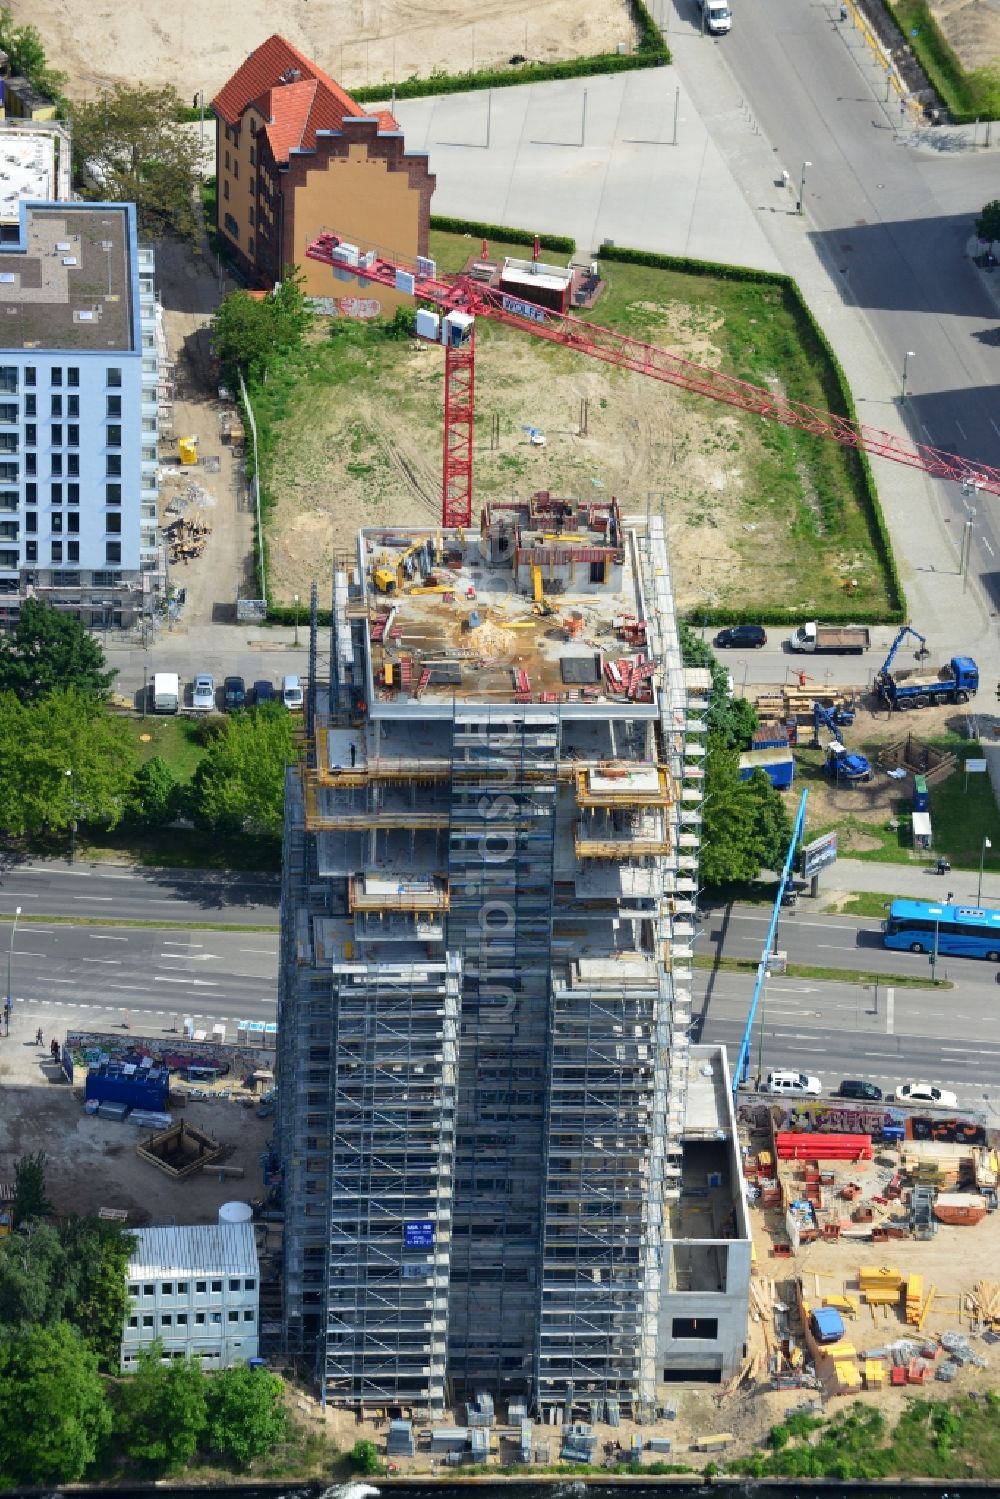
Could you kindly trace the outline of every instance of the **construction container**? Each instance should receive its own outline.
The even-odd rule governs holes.
[[[739,762],[739,780],[748,781],[756,770],[762,770],[776,789],[784,789],[792,785],[794,777],[794,758],[786,742],[785,746],[754,748],[741,754]]]
[[[135,1108],[155,1113],[166,1112],[170,1073],[164,1068],[144,1068],[131,1064],[108,1063],[88,1072],[85,1085],[85,1100],[96,1099],[99,1103],[112,1102],[125,1104],[126,1109]]]

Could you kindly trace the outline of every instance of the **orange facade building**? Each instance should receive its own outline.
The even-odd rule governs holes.
[[[389,111],[368,114],[338,85],[281,36],[273,35],[252,53],[211,102],[217,125],[217,227],[224,245],[253,287],[271,287],[291,264],[299,267],[307,295],[334,299],[337,311],[354,316],[390,315],[404,297],[379,287],[360,288],[355,279],[336,279],[330,268],[305,258],[308,245],[324,230],[353,243],[406,260],[428,253],[430,202],[435,183],[425,154],[408,153],[398,124]]]

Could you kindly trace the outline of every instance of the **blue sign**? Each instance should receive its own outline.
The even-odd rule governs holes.
[[[410,1249],[431,1249],[434,1244],[434,1223],[430,1221],[404,1223],[404,1247]]]
[[[541,323],[546,322],[546,314],[544,308],[536,304],[502,293],[501,301],[504,310],[529,320]]]

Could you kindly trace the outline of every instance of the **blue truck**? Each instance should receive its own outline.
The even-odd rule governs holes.
[[[968,656],[954,656],[944,667],[933,669],[922,665],[929,653],[925,637],[909,624],[904,624],[899,630],[880,669],[874,678],[874,690],[883,703],[891,710],[907,710],[943,704],[962,704],[975,695],[979,686],[979,674],[976,662]],[[911,636],[919,643],[915,655],[920,664],[917,668],[893,671],[893,663],[906,636]]]

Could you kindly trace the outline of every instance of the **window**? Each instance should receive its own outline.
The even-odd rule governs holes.
[[[196,1294],[205,1294],[207,1291],[207,1281],[203,1280],[198,1280],[195,1284],[195,1288]]]
[[[239,1321],[239,1314],[238,1310],[230,1310],[227,1315],[229,1324],[236,1323]]]
[[[225,179],[223,185],[223,196],[225,201],[229,201],[230,195],[230,184],[228,179]],[[229,217],[227,214],[227,221]]]
[[[120,505],[122,489],[121,485],[117,483],[110,483],[106,485],[106,504],[111,505]],[[200,1282],[202,1291],[204,1288],[204,1284]]]
[[[203,1312],[195,1312],[194,1317],[196,1326],[204,1326],[206,1322],[206,1314]]]
[[[26,533],[33,534],[37,534],[37,512],[32,511],[25,514],[25,529]]]
[[[18,464],[15,462],[8,462],[0,461],[0,482],[16,483],[18,480]]]
[[[121,416],[121,396],[106,396],[106,417],[111,418]]]
[[[115,512],[105,516],[105,528],[107,534],[116,535],[120,535],[122,528],[122,519],[120,513]]]
[[[18,435],[16,431],[0,431],[0,452],[11,454],[16,454],[19,449]]]
[[[227,150],[225,153],[225,170],[228,171],[230,170],[231,162],[230,152]]]
[[[0,510],[16,510],[18,507],[19,495],[17,489],[10,489],[8,490],[0,490]]]
[[[143,462],[156,462],[157,454],[155,446],[146,446],[144,445],[141,450],[141,458]]]
[[[189,1284],[185,1280],[177,1283],[176,1291],[178,1296],[187,1296],[189,1291]]]
[[[79,476],[79,455],[71,452],[67,457],[67,464],[66,471],[69,476],[74,478]]]
[[[62,394],[53,394],[50,398],[50,413],[52,417],[62,417]]]
[[[74,418],[79,416],[79,395],[69,395],[67,398],[67,416]]]
[[[254,1311],[251,1309],[246,1309],[243,1314],[243,1318],[244,1322],[254,1322]]]
[[[697,1318],[672,1318],[671,1336],[675,1338],[707,1340],[716,1340],[718,1336],[718,1318],[713,1318],[701,1317]]]
[[[52,446],[61,446],[63,442],[63,427],[61,423],[52,423],[50,427],[50,442]]]
[[[221,1312],[213,1312],[211,1315],[211,1319],[212,1325],[221,1325],[222,1320],[222,1316]]]
[[[58,454],[52,454],[50,461],[50,468],[52,476],[61,476],[63,471],[62,455]]]
[[[106,458],[106,475],[113,477],[120,477],[122,460],[120,455],[108,454]]]
[[[143,1328],[151,1329],[154,1325],[154,1317],[150,1314],[145,1314],[142,1319],[142,1324]]]
[[[188,1314],[186,1313],[178,1313],[175,1318],[177,1326],[187,1326],[188,1322]]]
[[[106,383],[108,388],[120,388],[122,384],[122,371],[120,367],[108,367],[106,374]]]
[[[80,526],[80,518],[79,513],[72,513],[67,516],[67,523],[66,528],[69,533],[74,534],[79,534]]]
[[[254,210],[251,205],[248,210],[248,221],[251,226],[255,225],[254,224]]]
[[[80,542],[75,540],[70,540],[67,544],[67,561],[70,563],[79,563],[80,558],[79,554],[80,548]]]
[[[173,1284],[170,1282],[166,1282],[161,1284],[161,1296],[173,1296]]]
[[[33,394],[26,394],[24,408],[26,417],[33,418],[37,415],[37,409],[36,396]]]
[[[228,234],[235,240],[239,241],[239,226],[236,220],[231,214],[227,213],[224,220],[225,228]]]
[[[50,503],[54,505],[62,504],[63,499],[63,487],[60,482],[50,483]]]
[[[256,1280],[253,1278],[247,1278],[244,1282],[244,1289],[247,1291],[254,1291],[256,1288]]]
[[[121,544],[118,542],[106,542],[105,555],[106,564],[113,564],[120,565],[121,561]]]
[[[173,1325],[173,1319],[172,1314],[161,1314],[161,1326],[165,1327],[169,1327]]]
[[[117,579],[115,574],[101,571],[95,571],[92,576],[92,583],[95,588],[113,587],[116,583]]]
[[[139,1325],[139,1317],[134,1315],[129,1317],[128,1324],[129,1328],[137,1328]]]
[[[19,411],[18,407],[16,403],[0,403],[0,423],[7,424],[14,424],[18,421]]]
[[[57,510],[52,513],[51,520],[51,527],[53,535],[60,535],[63,530],[63,517],[62,512]]]
[[[15,366],[0,366],[0,393],[9,394],[15,394],[18,390],[18,372]]]
[[[68,378],[67,382],[70,387],[79,387],[79,367],[70,367],[68,371]]]
[[[79,502],[80,487],[78,482],[72,482],[67,485],[67,499],[69,504],[78,506]]]
[[[36,367],[32,366],[26,366],[24,372],[24,382],[26,386],[33,387],[36,385]]]
[[[53,367],[50,372],[50,383],[52,387],[61,387],[63,382],[63,372],[61,368]]]
[[[239,1278],[231,1278],[229,1281],[229,1290],[232,1292],[239,1292],[241,1288],[241,1282]]]
[[[106,442],[108,446],[121,447],[121,435],[122,429],[120,424],[113,424],[107,426],[106,433]]]
[[[253,234],[248,237],[248,254],[252,255],[254,251],[255,242]]]
[[[69,423],[67,427],[67,442],[69,447],[79,447],[79,425],[76,423]]]
[[[27,504],[33,504],[37,503],[37,484],[33,483],[29,483],[25,485],[25,499]]]
[[[239,167],[240,165],[238,157],[234,158],[233,167],[233,175],[235,180],[239,180]]]
[[[50,547],[51,561],[53,564],[58,563],[62,564],[63,558],[63,547],[61,541],[52,541]]]
[[[211,1281],[211,1290],[212,1294],[221,1294],[223,1288],[221,1279],[216,1279]]]
[[[25,563],[37,563],[38,558],[37,553],[37,542],[33,540],[25,542]]]
[[[255,147],[251,144],[250,151],[250,165],[256,165],[256,158]]]
[[[31,446],[35,445],[37,441],[37,428],[34,422],[26,423],[25,430],[25,443]]]
[[[37,474],[37,460],[35,452],[30,452],[25,454],[24,462],[25,474],[33,476]]]

